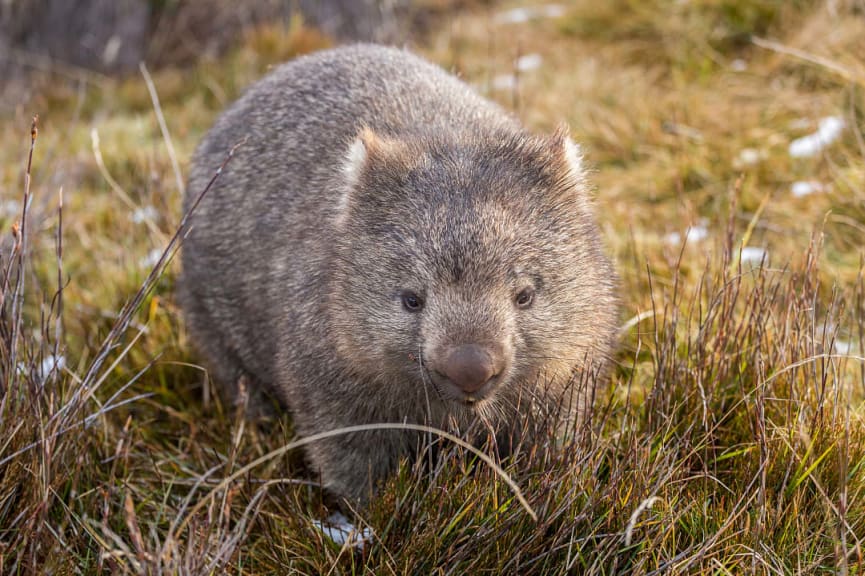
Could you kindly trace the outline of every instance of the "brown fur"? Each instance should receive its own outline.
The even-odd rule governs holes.
[[[196,152],[189,189],[200,190],[230,145],[247,135],[251,137],[201,206],[183,253],[182,300],[191,333],[221,381],[230,385],[243,374],[272,391],[292,412],[298,431],[305,435],[346,426],[380,422],[426,423],[473,436],[484,429],[506,436],[535,410],[557,410],[573,379],[591,380],[609,358],[615,327],[614,271],[601,249],[577,149],[564,130],[550,136],[532,136],[503,111],[442,70],[404,51],[360,44],[315,54],[286,64],[254,86],[220,118]],[[333,492],[362,502],[413,446],[410,434],[382,430],[320,441],[307,449],[309,462]],[[582,388],[568,411],[576,417],[590,404],[592,386]],[[487,383],[472,393],[456,384],[462,377]]]

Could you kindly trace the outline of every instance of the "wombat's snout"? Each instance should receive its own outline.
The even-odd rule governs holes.
[[[503,351],[500,347],[484,346],[476,344],[465,344],[449,349],[431,367],[436,374],[450,382],[466,395],[471,396],[478,392],[489,382],[494,379],[502,373],[506,364]]]

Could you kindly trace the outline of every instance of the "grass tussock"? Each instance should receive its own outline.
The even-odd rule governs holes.
[[[624,307],[621,348],[612,374],[598,384],[596,410],[585,426],[522,448],[503,465],[539,518],[533,521],[501,476],[461,447],[442,442],[443,458],[407,463],[368,510],[354,511],[351,521],[372,534],[363,548],[335,544],[314,525],[332,510],[297,453],[283,448],[296,439],[287,416],[258,427],[243,420],[243,406],[224,405],[190,348],[173,296],[180,199],[174,165],[184,172],[195,144],[221,109],[274,63],[328,43],[298,22],[288,29],[261,27],[226,57],[185,70],[154,71],[155,99],[143,77],[116,81],[37,74],[20,102],[0,103],[0,287],[0,574],[517,574],[862,573],[865,530],[865,139],[863,135],[862,3],[854,2],[629,2],[574,2],[560,16],[512,24],[499,16],[518,4],[473,3],[440,19],[419,47],[541,130],[567,119],[594,166],[599,218],[620,272]],[[811,157],[791,157],[790,142],[810,135],[827,116],[844,120],[839,136]],[[542,56],[541,68],[521,71],[514,62],[527,53]],[[494,80],[505,73],[518,76],[504,91]],[[801,181],[813,184],[810,195],[791,192]],[[31,135],[31,110],[41,113]]]

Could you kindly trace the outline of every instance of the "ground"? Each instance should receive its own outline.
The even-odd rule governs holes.
[[[574,2],[555,5],[526,2],[446,2],[412,48],[458,74],[542,133],[566,122],[592,168],[596,212],[620,277],[622,336],[614,370],[600,383],[594,419],[556,452],[529,451],[503,465],[538,518],[534,521],[499,475],[455,449],[432,474],[405,467],[370,508],[348,518],[370,538],[361,548],[336,544],[314,524],[331,513],[297,453],[280,449],[294,438],[289,417],[263,427],[247,424],[237,408],[221,403],[188,340],[173,293],[178,261],[159,261],[181,221],[180,197],[193,148],[221,110],[274,63],[332,43],[300,22],[251,30],[231,53],[187,68],[152,70],[157,105],[142,74],[118,80],[63,67],[36,70],[31,84],[0,103],[0,214],[3,284],[0,374],[0,574],[147,573],[314,574],[801,573],[862,573],[865,532],[865,251],[865,99],[865,5],[858,1],[705,0]],[[40,116],[28,177],[32,117]],[[24,194],[32,199],[21,226]]]

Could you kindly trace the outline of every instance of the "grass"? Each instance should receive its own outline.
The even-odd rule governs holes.
[[[371,506],[351,519],[375,533],[363,551],[331,543],[312,523],[328,514],[325,501],[294,450],[225,481],[250,463],[295,440],[288,417],[261,428],[244,422],[239,409],[221,403],[190,347],[173,295],[174,261],[150,273],[181,221],[174,161],[185,174],[193,148],[221,109],[272,64],[329,43],[297,21],[287,30],[266,26],[248,35],[232,53],[189,69],[151,71],[175,152],[170,155],[144,77],[113,80],[38,72],[20,101],[1,103],[0,143],[0,281],[0,574],[272,574],[840,573],[862,574],[865,529],[865,139],[863,135],[865,6],[855,1],[702,0],[689,2],[572,1],[560,17],[507,25],[494,17],[516,3],[475,3],[438,19],[416,48],[462,75],[541,132],[565,119],[594,166],[599,220],[621,276],[623,337],[614,372],[601,384],[593,422],[559,450],[525,450],[504,465],[539,517],[534,522],[498,475],[454,446],[432,471],[406,465]],[[847,124],[838,141],[811,158],[791,158],[788,143],[813,131],[825,116],[841,116]],[[544,58],[540,69],[520,72],[514,89],[496,91],[492,79],[513,72],[517,57],[536,52]],[[801,197],[790,194],[794,181],[819,181],[825,191]],[[31,163],[32,113],[41,115]],[[765,250],[766,262],[749,261],[747,248]],[[24,218],[23,195],[32,196]]]

